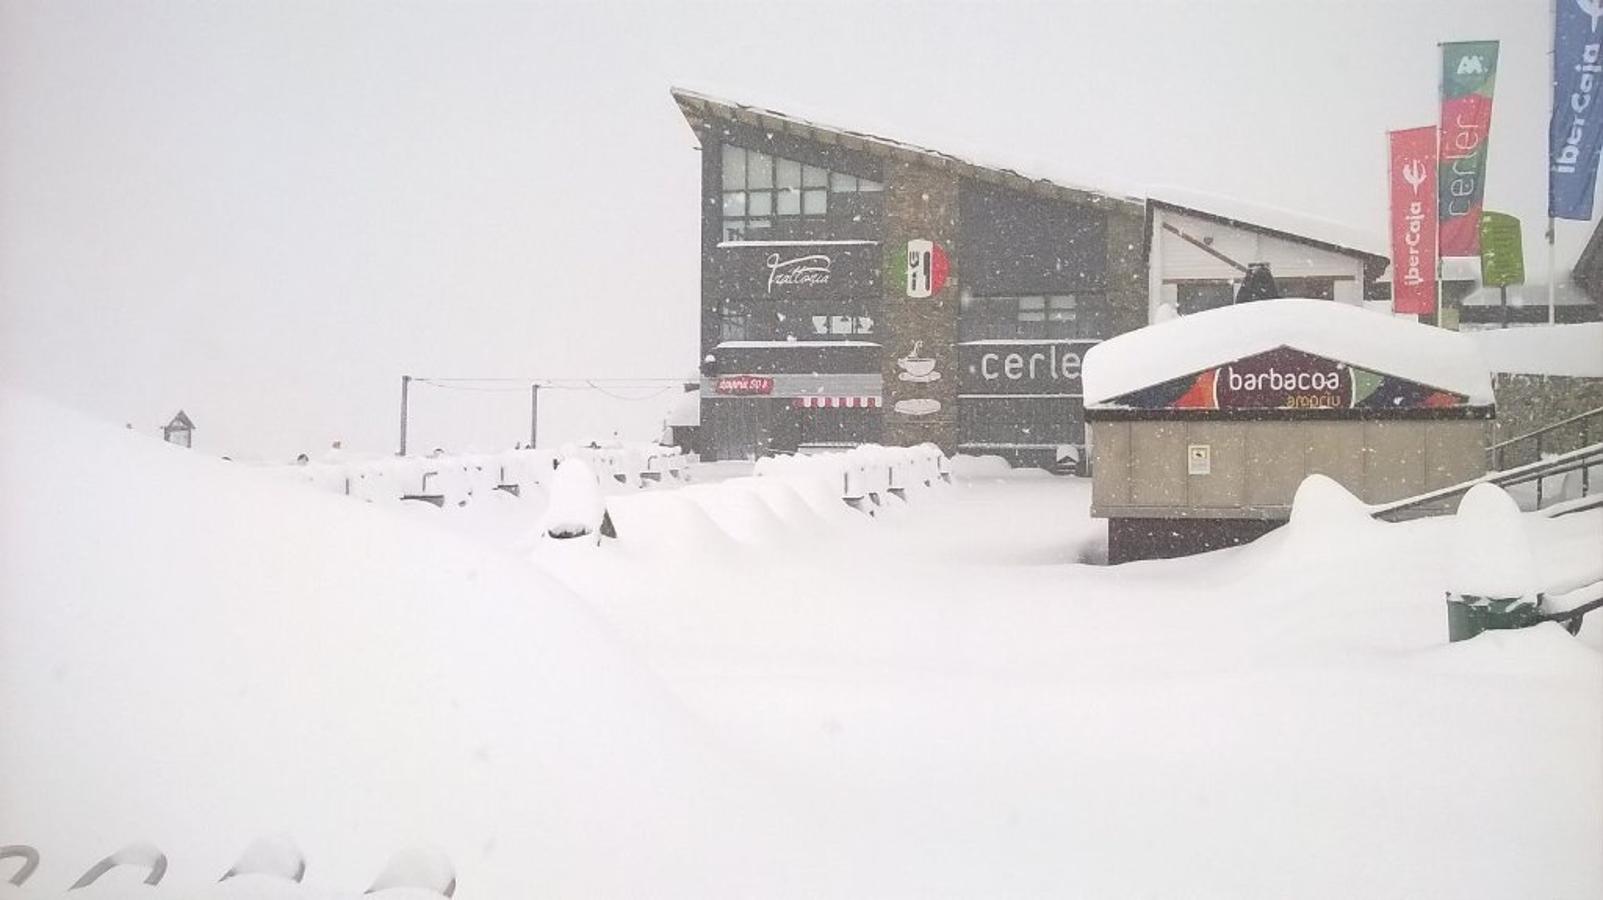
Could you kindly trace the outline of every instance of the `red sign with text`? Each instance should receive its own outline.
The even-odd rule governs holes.
[[[1438,223],[1436,204],[1437,194],[1437,127],[1428,126],[1389,133],[1390,210],[1393,308],[1395,313],[1429,315],[1437,309]]]
[[[715,387],[715,392],[720,395],[747,396],[771,395],[774,387],[774,382],[771,377],[747,375],[739,376],[725,376],[718,378]]]

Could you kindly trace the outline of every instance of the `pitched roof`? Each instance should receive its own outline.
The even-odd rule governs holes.
[[[1069,185],[1023,174],[1008,168],[987,165],[928,148],[868,133],[822,124],[777,111],[718,98],[681,88],[671,88],[670,93],[689,122],[694,126],[710,118],[715,118],[800,137],[822,144],[837,145],[847,149],[885,158],[917,163],[955,172],[960,176],[1050,198],[1074,202],[1123,206],[1131,213],[1142,211],[1144,203],[1141,199],[1085,187]]]
[[[171,430],[193,430],[195,426],[185,412],[180,409],[164,429]]]
[[[1233,198],[1209,195],[1172,187],[1154,187],[1149,190],[1148,204],[1270,235],[1317,246],[1346,255],[1363,257],[1367,262],[1383,267],[1390,258],[1383,237],[1331,221],[1277,208],[1252,205]]]

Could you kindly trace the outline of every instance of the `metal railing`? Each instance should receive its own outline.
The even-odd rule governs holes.
[[[1503,471],[1510,449],[1525,444],[1531,444],[1534,449],[1534,460],[1540,460],[1546,449],[1555,446],[1553,432],[1579,425],[1580,439],[1575,446],[1586,446],[1603,439],[1603,406],[1542,427],[1533,431],[1491,444],[1487,448],[1487,465],[1490,470]]]
[[[1408,512],[1460,496],[1479,484],[1490,483],[1504,488],[1533,482],[1537,485],[1536,504],[1539,510],[1544,502],[1544,485],[1545,479],[1577,471],[1581,472],[1581,497],[1589,496],[1591,482],[1589,471],[1592,467],[1603,466],[1603,441],[1565,453],[1507,470],[1490,472],[1483,476],[1415,496],[1373,507],[1371,513],[1377,519],[1392,521],[1409,518]]]

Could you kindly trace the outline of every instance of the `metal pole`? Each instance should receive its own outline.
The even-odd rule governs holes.
[[[1500,298],[1501,328],[1506,329],[1508,325],[1507,286],[1499,284]]]
[[[1547,232],[1548,252],[1548,324],[1553,325],[1556,321],[1555,301],[1557,277],[1555,255],[1555,219],[1549,215]]]
[[[530,436],[529,446],[532,450],[536,446],[538,431],[538,398],[540,385],[536,383],[531,386],[530,429]]]
[[[407,453],[408,409],[409,391],[411,376],[404,374],[401,378],[401,402],[398,456],[404,457]]]

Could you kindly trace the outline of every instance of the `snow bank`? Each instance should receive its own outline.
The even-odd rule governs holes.
[[[585,461],[571,457],[560,464],[552,482],[550,499],[539,530],[546,536],[561,539],[577,537],[598,532],[607,511],[597,475]]]
[[[1603,378],[1603,322],[1548,326],[1532,326],[1465,332],[1479,347],[1493,372],[1503,373],[1540,374],[1546,375]]]
[[[1086,352],[1082,372],[1087,407],[1102,406],[1122,395],[1258,353],[1285,346],[1467,396],[1471,405],[1491,405],[1494,401],[1490,372],[1474,341],[1462,334],[1369,312],[1357,307],[1321,300],[1287,299],[1232,305],[1156,324],[1106,340]]]
[[[1483,482],[1470,489],[1461,500],[1453,522],[1453,565],[1447,589],[1456,594],[1499,599],[1523,598],[1535,604],[1540,581],[1518,505],[1501,487]]]
[[[528,562],[422,526],[396,509],[293,489],[264,471],[187,452],[0,389],[0,487],[6,502],[0,537],[0,798],[0,840],[31,843],[43,857],[25,895],[59,892],[110,850],[136,840],[154,840],[174,863],[156,896],[202,896],[257,834],[283,827],[307,850],[315,883],[351,896],[367,887],[382,861],[399,847],[435,843],[453,860],[465,886],[458,898],[549,896],[754,896],[767,893],[773,871],[807,872],[790,854],[772,790],[714,744],[589,607]]]
[[[954,477],[969,478],[979,478],[1005,476],[1012,470],[1012,466],[1004,457],[993,455],[970,455],[960,454],[953,457],[951,463],[951,470]]]

